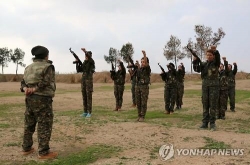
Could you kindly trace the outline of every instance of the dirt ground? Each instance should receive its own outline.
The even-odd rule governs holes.
[[[227,112],[225,121],[221,120],[217,121],[217,131],[203,130],[197,129],[201,123],[201,118],[195,124],[185,128],[176,126],[175,124],[181,124],[186,121],[172,119],[168,121],[168,118],[163,118],[159,123],[157,119],[153,120],[148,120],[146,115],[146,122],[137,122],[133,119],[110,121],[108,117],[96,114],[101,111],[103,107],[112,111],[115,105],[113,93],[112,84],[94,84],[93,103],[93,107],[99,108],[97,112],[93,111],[93,120],[90,125],[89,121],[80,117],[80,113],[82,108],[82,102],[80,90],[80,84],[73,84],[57,83],[57,92],[53,104],[55,114],[52,136],[50,145],[52,150],[58,151],[61,157],[77,152],[89,146],[96,144],[103,144],[115,146],[120,146],[122,149],[118,156],[105,159],[100,159],[93,163],[94,165],[113,164],[126,164],[130,165],[145,164],[150,164],[154,165],[167,164],[177,165],[182,164],[211,164],[215,165],[224,164],[230,165],[245,164],[250,164],[250,146],[249,133],[238,133],[234,128],[230,129],[223,123],[240,119],[249,121],[248,111],[250,106],[249,103],[236,103],[236,112]],[[0,161],[7,162],[4,164],[15,164],[15,162],[27,162],[31,160],[37,161],[37,152],[26,157],[20,156],[23,128],[24,96],[19,94],[19,83],[13,82],[4,82],[0,84],[0,94],[9,92],[18,93],[12,96],[0,97],[0,114],[4,105],[13,104],[18,105],[9,110],[16,113],[7,120],[1,117],[0,124],[7,124],[11,123],[12,126],[5,128],[0,128],[1,145],[0,156]],[[217,141],[221,141],[235,149],[244,149],[244,155],[238,156],[221,156],[217,155],[207,156],[188,156],[175,154],[173,158],[163,161],[158,152],[160,147],[165,144],[173,144],[175,149],[193,149],[205,146],[204,137],[208,137]],[[163,96],[163,84],[158,83],[156,88],[150,89],[148,104],[148,111],[158,111],[163,114],[164,107]],[[184,106],[186,109],[185,114],[193,115],[202,113],[201,104],[199,99],[193,100],[184,94]],[[136,109],[130,108],[131,102],[131,95],[129,87],[126,87],[124,95],[124,101],[122,111],[133,111],[136,119]],[[241,90],[250,91],[250,80],[238,80],[236,89]],[[185,90],[194,90],[201,89],[201,83],[189,81],[185,83]],[[58,113],[71,111],[74,115],[68,116],[56,115]],[[35,132],[34,137],[34,146],[37,151],[37,139]],[[173,122],[174,126],[168,127],[161,124],[163,121],[167,125]],[[78,120],[86,120],[83,124],[79,125],[76,124]],[[17,145],[5,145],[11,143],[17,143]],[[177,119],[180,112],[176,112]],[[124,112],[118,112],[121,116]],[[238,128],[240,124],[234,126]]]

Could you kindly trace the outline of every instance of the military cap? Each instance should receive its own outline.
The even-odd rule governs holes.
[[[49,51],[46,47],[38,45],[38,46],[33,47],[31,51],[32,55],[40,57],[46,57],[48,55]]]
[[[176,67],[175,66],[174,64],[170,62],[168,65],[172,68]]]

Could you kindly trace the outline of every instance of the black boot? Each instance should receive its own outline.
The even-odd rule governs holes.
[[[203,123],[200,127],[201,129],[205,129],[208,128],[208,123]]]

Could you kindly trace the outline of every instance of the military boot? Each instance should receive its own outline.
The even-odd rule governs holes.
[[[215,123],[210,123],[210,129],[211,131],[215,131],[216,130],[216,126]]]
[[[208,123],[204,123],[199,127],[202,129],[207,129],[208,127]]]

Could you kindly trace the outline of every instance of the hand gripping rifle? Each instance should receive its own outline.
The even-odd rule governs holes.
[[[76,69],[77,73],[81,72],[82,71],[82,67],[83,63],[82,62],[79,58],[71,49],[70,47],[69,49],[71,53],[72,53],[76,60],[72,62],[74,63],[72,64],[76,64]]]

